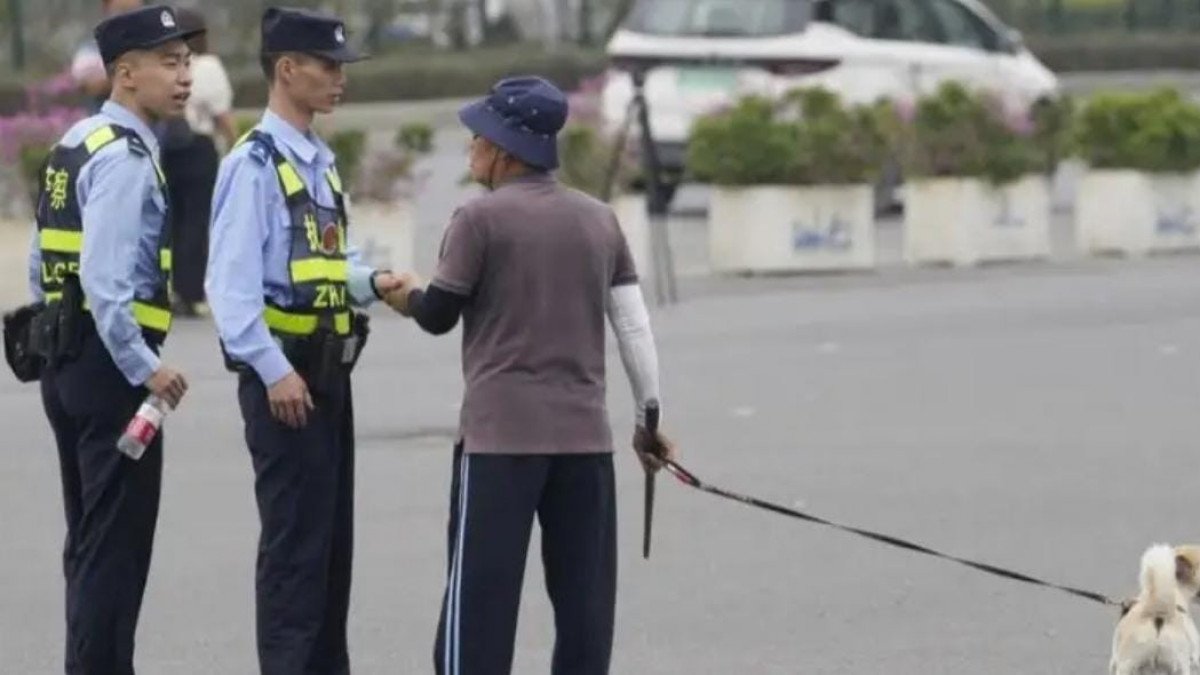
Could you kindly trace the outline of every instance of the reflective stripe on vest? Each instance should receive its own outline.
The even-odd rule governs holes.
[[[83,231],[45,229],[39,232],[40,248],[44,251],[49,251],[78,254],[82,252]]]
[[[272,331],[293,336],[305,336],[314,333],[320,325],[320,315],[289,312],[272,306],[267,306],[264,312],[264,321]],[[350,311],[344,311],[333,314],[333,330],[340,335],[347,335],[350,331]]]
[[[82,231],[53,229],[44,229],[39,234],[39,245],[42,250],[63,253],[80,254],[82,251],[83,235]],[[159,250],[159,260],[160,268],[166,272],[171,272],[173,265],[173,257],[171,249],[165,248]]]
[[[172,321],[172,315],[170,311],[145,302],[133,301],[131,305],[133,315],[136,322],[142,327],[164,333],[168,332]],[[45,293],[45,302],[51,302],[61,301],[62,292]],[[91,311],[86,299],[83,304],[84,311]]]

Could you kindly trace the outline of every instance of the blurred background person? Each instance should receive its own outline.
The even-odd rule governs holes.
[[[168,180],[173,222],[173,311],[178,316],[198,316],[208,313],[203,289],[208,247],[208,230],[213,192],[219,163],[218,136],[225,150],[230,149],[236,140],[232,109],[232,86],[221,59],[209,51],[208,39],[202,34],[188,42],[192,50],[193,89],[186,110],[186,118],[169,123],[163,133],[163,168]],[[193,9],[178,9],[177,15],[184,31],[208,29],[203,15]]]
[[[81,90],[87,97],[86,106],[89,114],[95,114],[110,94],[110,86],[104,64],[95,41],[90,32],[84,43],[79,46],[72,58],[69,70]],[[143,0],[101,0],[102,19],[139,8],[143,5]]]

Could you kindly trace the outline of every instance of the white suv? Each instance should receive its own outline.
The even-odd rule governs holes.
[[[951,78],[999,92],[1014,104],[1026,104],[1058,94],[1058,79],[1024,47],[1018,33],[1003,24],[977,0],[638,0],[629,18],[607,46],[612,63],[602,96],[602,115],[610,130],[622,123],[634,89],[628,68],[643,68],[651,127],[666,167],[681,168],[684,146],[693,120],[746,94],[778,95],[797,87],[820,85],[839,93],[846,101],[867,103],[883,97],[912,100]]]

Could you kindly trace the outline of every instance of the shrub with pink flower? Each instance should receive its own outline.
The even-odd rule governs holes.
[[[601,123],[602,115],[602,95],[607,78],[604,73],[596,76],[583,79],[579,84],[578,88],[568,93],[569,119],[570,124],[580,124],[590,126],[597,126]]]
[[[47,80],[35,83],[26,88],[26,110],[10,116],[0,116],[0,162],[6,165],[18,167],[20,177],[29,193],[35,192],[38,178],[37,174],[50,149],[73,124],[84,117],[84,110],[59,103],[63,96],[74,91],[75,86],[68,73],[63,73]]]
[[[609,198],[618,194],[638,189],[641,177],[638,151],[638,128],[634,124],[629,128],[624,145],[619,145],[618,131],[604,129],[602,110],[602,94],[608,78],[604,73],[581,81],[579,87],[568,94],[569,110],[568,123],[559,138],[560,169],[557,176],[565,184],[600,198]]]
[[[1070,123],[1070,102],[1066,99],[1042,102],[1030,107],[987,92],[973,92],[957,82],[943,84],[934,94],[921,98],[910,108],[909,104],[893,105],[887,127],[905,174],[910,177],[983,177],[997,184],[1007,183],[1028,174],[1051,171],[1065,155]]]

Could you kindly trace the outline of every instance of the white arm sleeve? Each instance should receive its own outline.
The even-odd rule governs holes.
[[[645,404],[650,400],[660,401],[658,359],[656,347],[650,324],[648,313],[639,284],[619,285],[611,289],[607,311],[609,320],[617,337],[621,359],[630,382],[636,409],[636,418],[639,424],[644,423]]]

